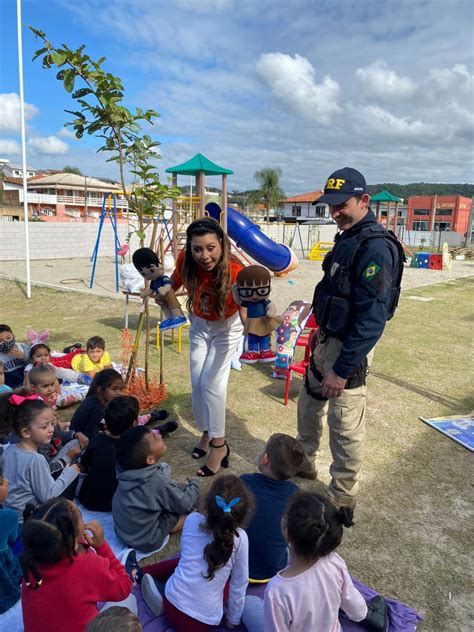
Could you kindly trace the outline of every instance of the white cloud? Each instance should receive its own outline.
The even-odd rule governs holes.
[[[51,135],[46,137],[37,137],[29,139],[29,146],[33,149],[36,154],[43,155],[65,155],[69,150],[69,145],[68,145],[56,136]]]
[[[177,4],[180,8],[198,12],[207,12],[218,11],[232,8],[235,0],[199,0],[199,3],[195,0],[178,0]]]
[[[379,59],[364,68],[358,68],[354,74],[362,84],[366,95],[384,100],[396,98],[403,99],[412,96],[415,90],[415,85],[412,80],[407,77],[400,77],[394,71],[390,69],[385,61]]]
[[[17,141],[13,140],[4,139],[0,139],[0,154],[9,155],[15,155],[20,154],[21,150],[20,144]]]
[[[439,99],[445,97],[456,99],[464,97],[468,98],[471,104],[474,98],[474,73],[469,72],[467,68],[464,64],[457,64],[450,68],[439,68],[431,70],[428,77],[420,86],[420,96],[433,103],[438,103]]]
[[[4,93],[0,94],[0,131],[5,132],[16,132],[20,130],[20,103],[19,94],[13,93]],[[25,102],[25,120],[27,121],[38,114],[38,108],[31,104]]]
[[[58,130],[57,135],[70,140],[78,140],[73,132],[67,127],[63,127]]]
[[[386,137],[414,142],[426,139],[434,139],[440,133],[436,128],[417,119],[414,120],[409,117],[398,117],[378,106],[356,106],[350,105],[348,110],[362,127],[363,132],[369,130],[374,133],[380,134]]]
[[[308,59],[297,54],[293,57],[282,53],[268,53],[261,55],[257,63],[256,68],[258,74],[270,88],[275,96],[286,105],[295,110],[307,119],[315,121],[325,125],[329,124],[333,115],[341,111],[337,101],[340,91],[339,84],[328,75],[324,77],[322,83],[317,84],[315,80],[315,70]]]

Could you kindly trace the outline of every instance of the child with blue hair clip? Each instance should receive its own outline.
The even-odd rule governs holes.
[[[189,632],[209,632],[221,622],[225,609],[226,625],[228,629],[238,628],[243,610],[248,580],[248,539],[243,527],[247,523],[253,508],[253,497],[241,480],[236,475],[225,475],[217,478],[206,493],[201,510],[190,514],[185,521],[182,533],[180,558],[161,562],[143,569],[144,575],[141,584],[142,592],[148,605],[152,607],[156,616],[164,612],[173,629]],[[163,597],[153,579],[166,583]]]

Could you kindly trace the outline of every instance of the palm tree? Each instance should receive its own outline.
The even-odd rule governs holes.
[[[262,203],[266,209],[267,221],[269,221],[269,210],[277,208],[280,206],[282,198],[284,198],[284,192],[280,186],[281,168],[264,168],[255,172],[254,179],[259,183],[259,188],[255,193],[254,202]]]

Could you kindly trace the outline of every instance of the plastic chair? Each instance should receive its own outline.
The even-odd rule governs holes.
[[[304,376],[310,360],[311,351],[310,344],[310,340],[314,332],[319,328],[314,319],[313,313],[308,320],[305,327],[305,332],[309,332],[300,334],[296,342],[296,346],[304,346],[304,359],[290,364],[286,372],[284,404],[285,406],[288,404],[290,383],[293,372],[303,376]]]

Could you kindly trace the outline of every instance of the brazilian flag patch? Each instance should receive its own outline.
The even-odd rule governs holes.
[[[363,273],[364,278],[369,281],[375,278],[382,268],[375,263],[376,262],[371,262],[368,266]]]

